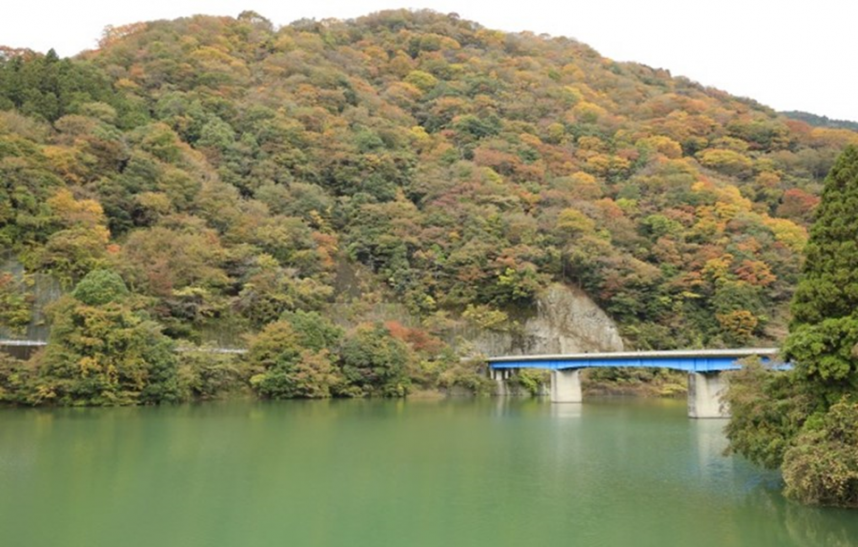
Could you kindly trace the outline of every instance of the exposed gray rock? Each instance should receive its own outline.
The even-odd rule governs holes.
[[[608,351],[623,351],[624,345],[618,329],[610,317],[580,289],[560,284],[552,284],[537,297],[535,314],[524,321],[519,333],[515,335],[508,332],[483,332],[473,340],[474,351],[490,356],[528,354],[557,354]]]

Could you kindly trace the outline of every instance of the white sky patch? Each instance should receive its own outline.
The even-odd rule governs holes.
[[[529,31],[571,37],[588,44],[603,55],[616,60],[640,62],[742,96],[750,97],[779,110],[802,110],[839,119],[858,121],[858,73],[853,60],[858,51],[858,31],[854,30],[858,14],[858,2],[831,0],[765,2],[761,0],[721,0],[717,2],[696,2],[692,0],[530,0],[523,2],[424,0],[321,0],[313,2],[290,2],[282,0],[148,0],[137,2],[89,0],[82,3],[65,0],[27,0],[5,7],[0,22],[0,44],[46,51],[52,47],[64,57],[95,46],[105,26],[160,19],[170,19],[199,13],[234,16],[250,8],[280,26],[301,18],[351,18],[388,8],[428,8],[444,13],[455,12],[486,27],[510,31]]]

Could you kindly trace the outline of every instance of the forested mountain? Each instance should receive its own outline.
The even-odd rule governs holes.
[[[737,345],[780,340],[822,179],[845,144],[858,142],[858,133],[791,120],[762,105],[642,65],[614,62],[575,40],[486,29],[473,22],[428,11],[392,11],[351,20],[300,21],[278,29],[253,11],[234,18],[200,16],[107,29],[98,49],[69,60],[6,48],[0,55],[0,247],[26,267],[27,275],[0,277],[0,320],[14,330],[30,321],[28,275],[48,273],[70,291],[89,271],[113,270],[126,283],[134,309],[174,339],[205,340],[214,329],[295,337],[270,326],[287,315],[336,318],[345,329],[360,321],[370,303],[400,301],[419,324],[386,331],[432,358],[456,324],[467,321],[489,324],[530,305],[540,288],[555,280],[581,287],[619,323],[630,346],[639,349]]]

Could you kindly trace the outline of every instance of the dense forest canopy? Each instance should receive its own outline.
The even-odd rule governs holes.
[[[113,312],[175,339],[200,343],[225,330],[287,340],[300,339],[284,316],[315,312],[350,330],[367,317],[372,303],[401,302],[413,324],[388,326],[387,333],[431,361],[460,322],[501,317],[530,306],[541,288],[554,280],[580,286],[618,322],[629,345],[636,348],[714,347],[778,341],[784,336],[790,302],[822,181],[843,146],[858,142],[858,133],[787,118],[764,106],[640,64],[615,62],[569,38],[494,31],[452,15],[402,9],[349,20],[301,20],[279,29],[253,11],[234,18],[201,16],[107,28],[98,49],[71,59],[6,48],[0,51],[0,248],[27,272],[0,274],[0,321],[11,331],[23,329],[32,319],[29,275],[48,274],[69,291],[90,272],[108,270],[120,275],[131,296]],[[366,382],[356,346],[382,334],[365,324],[340,346],[355,359],[353,386]],[[293,384],[259,376],[256,384],[274,392],[301,390]],[[403,384],[398,371],[376,390],[398,392]],[[295,361],[295,356],[269,356],[274,369]],[[379,351],[397,355],[402,348],[379,345]],[[334,357],[301,345],[320,360]],[[328,365],[320,364],[312,374],[329,375]],[[327,378],[324,391],[345,380]]]

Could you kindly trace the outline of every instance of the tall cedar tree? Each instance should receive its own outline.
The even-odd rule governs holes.
[[[796,364],[796,372],[816,400],[820,410],[825,410],[846,394],[855,392],[858,387],[858,299],[858,147],[849,146],[842,153],[826,178],[821,201],[806,249],[806,259],[802,278],[797,288],[792,305],[792,321],[784,349],[784,358]]]
[[[858,148],[850,145],[840,156],[826,179],[821,202],[808,244],[804,274],[793,301],[793,323],[784,349],[785,357],[795,363],[794,377],[795,393],[809,403],[806,420],[798,434],[785,436],[790,448],[784,452],[781,466],[788,496],[804,503],[858,508],[858,404],[852,398],[858,388]],[[769,393],[769,398],[775,406],[779,401]]]
[[[732,449],[759,464],[783,470],[786,495],[803,503],[858,508],[858,403],[848,397],[858,388],[858,238],[858,148],[848,146],[840,156],[826,179],[822,199],[806,250],[807,260],[792,305],[793,318],[789,336],[784,345],[784,357],[795,365],[792,372],[771,374],[758,365],[745,368],[732,377],[726,399],[732,410],[732,417],[725,430]]]

